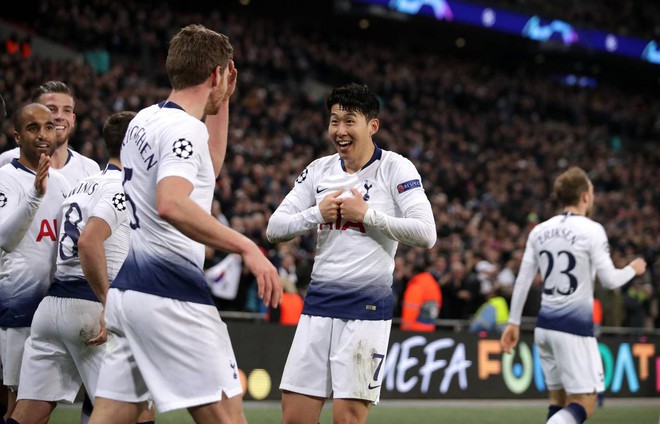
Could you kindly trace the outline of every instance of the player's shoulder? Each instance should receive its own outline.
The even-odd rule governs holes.
[[[98,163],[94,160],[77,152],[76,150],[69,149],[72,155],[72,163],[76,166],[80,166],[84,169],[86,176],[89,175],[94,174],[100,171],[100,167]]]
[[[413,162],[408,158],[404,156],[399,153],[387,150],[381,149],[381,168],[389,172],[412,171],[417,172],[416,168]]]
[[[18,158],[20,154],[20,150],[18,146],[14,148],[0,153],[0,167],[10,163],[12,159],[17,158]]]

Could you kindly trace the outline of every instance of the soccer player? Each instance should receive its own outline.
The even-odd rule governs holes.
[[[3,384],[10,389],[5,420],[10,416],[15,406],[16,392],[19,386],[20,370],[25,341],[28,337],[34,313],[49,287],[54,266],[57,243],[57,225],[63,200],[71,188],[66,178],[50,168],[50,156],[56,148],[56,127],[52,112],[42,104],[32,103],[20,107],[14,118],[14,138],[19,147],[19,158],[0,168],[0,353],[3,371]]]
[[[48,292],[35,313],[22,364],[17,406],[8,423],[35,424],[46,422],[59,401],[73,402],[83,383],[90,394],[94,393],[101,361],[105,352],[107,333],[100,319],[110,283],[114,278],[128,252],[130,230],[121,182],[122,176],[119,154],[124,135],[134,112],[117,112],[107,120],[102,129],[110,160],[104,171],[82,180],[71,190],[63,204],[55,276]],[[154,421],[152,416],[137,422]]]
[[[501,344],[504,351],[509,354],[519,341],[521,314],[534,276],[539,271],[543,277],[543,294],[534,336],[549,394],[548,424],[581,423],[593,414],[598,392],[604,391],[603,368],[594,332],[593,313],[593,298],[595,274],[604,287],[612,289],[622,286],[634,277],[645,273],[646,263],[642,258],[635,259],[622,269],[616,269],[610,256],[607,236],[602,225],[590,219],[593,208],[594,196],[593,185],[585,172],[580,167],[570,167],[555,180],[554,191],[564,212],[538,225],[530,232],[512,295],[509,323],[501,337]]]
[[[228,252],[241,254],[243,262],[257,278],[260,294],[266,304],[278,304],[282,289],[276,269],[251,239],[223,225],[210,213],[215,181],[225,151],[216,151],[227,140],[228,102],[235,88],[237,72],[233,65],[233,48],[226,36],[199,25],[188,25],[180,30],[170,42],[165,66],[173,89],[167,100],[141,110],[130,124],[121,152],[124,175],[123,185],[130,217],[131,241],[129,253],[109,291],[105,311],[107,330],[115,337],[103,360],[95,396],[95,404],[90,423],[132,423],[151,398],[160,412],[186,407],[196,423],[224,422],[231,423],[244,422],[238,369],[226,326],[221,320],[210,293],[203,270],[205,245]],[[206,126],[200,119],[207,114]]]
[[[313,161],[298,177],[293,188],[270,218],[266,235],[272,243],[286,241],[313,229],[317,229],[317,251],[304,307],[286,363],[281,380],[283,423],[316,423],[327,398],[333,397],[334,422],[365,423],[370,405],[378,402],[393,313],[392,285],[396,251],[399,242],[428,249],[435,244],[437,234],[431,206],[422,186],[421,177],[412,162],[396,153],[379,148],[372,139],[379,129],[379,99],[366,85],[351,84],[333,90],[326,101],[329,117],[328,133],[337,153]]]
[[[46,105],[53,112],[56,132],[56,148],[50,160],[51,167],[59,170],[73,186],[81,179],[100,172],[99,166],[95,161],[80,154],[69,148],[68,143],[71,135],[75,128],[75,122],[76,116],[74,112],[75,101],[72,93],[68,85],[60,81],[47,81],[35,89],[32,94],[32,101]],[[20,155],[18,147],[0,154],[0,166],[4,165]]]
[[[58,170],[72,185],[76,185],[79,180],[100,172],[99,164],[69,148],[69,139],[75,128],[76,116],[74,112],[75,102],[72,91],[67,84],[61,81],[47,81],[33,90],[32,95],[32,101],[43,104],[49,108],[53,114],[56,132],[56,147],[50,159],[51,167]],[[0,154],[0,167],[20,155],[18,147]],[[88,420],[91,413],[91,404],[86,392],[81,415],[81,424],[85,424]]]

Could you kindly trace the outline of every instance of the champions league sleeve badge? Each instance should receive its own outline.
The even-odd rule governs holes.
[[[112,199],[112,203],[115,209],[116,209],[121,212],[126,210],[125,195],[124,193],[119,192],[114,195]]]
[[[183,159],[187,159],[191,157],[193,153],[193,148],[192,143],[184,138],[180,138],[174,142],[172,151],[178,158]]]

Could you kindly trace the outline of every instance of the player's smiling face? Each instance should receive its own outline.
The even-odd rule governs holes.
[[[368,120],[362,113],[343,109],[338,103],[331,107],[328,131],[330,137],[337,151],[342,159],[346,162],[348,166],[352,165],[358,169],[349,169],[355,171],[361,168],[371,157],[374,150],[374,146],[371,137],[378,129],[378,120],[374,119]]]
[[[39,162],[39,158],[42,153],[50,156],[54,151],[56,146],[55,142],[56,136],[55,124],[51,112],[39,105],[29,105],[22,113],[20,120],[20,127],[16,129],[14,136],[17,143],[20,147],[20,152],[21,162],[35,169]]]
[[[43,104],[51,110],[54,119],[56,132],[57,148],[67,142],[74,128],[76,116],[74,112],[74,101],[72,97],[63,93],[46,93],[41,95],[38,99],[39,103]]]

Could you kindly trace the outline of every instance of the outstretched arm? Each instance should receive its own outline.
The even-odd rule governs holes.
[[[182,177],[170,176],[162,179],[157,185],[156,200],[156,206],[158,213],[161,217],[188,237],[202,244],[227,252],[240,254],[247,267],[257,279],[259,297],[263,298],[264,304],[278,305],[281,297],[282,287],[277,270],[253,241],[236,231],[222,224],[188,197],[194,188],[189,181]]]

